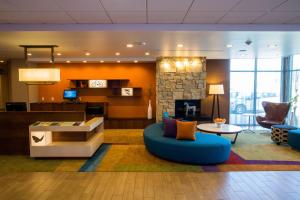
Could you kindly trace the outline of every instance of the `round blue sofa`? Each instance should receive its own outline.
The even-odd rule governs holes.
[[[297,130],[289,130],[288,133],[288,143],[292,148],[300,151],[300,129],[295,129]]]
[[[230,141],[224,138],[211,134],[204,134],[200,132],[196,133],[196,141],[182,140],[177,140],[174,138],[164,137],[162,123],[157,123],[149,126],[144,130],[144,142],[147,149],[152,154],[164,159],[183,163],[196,164],[208,165],[209,164],[216,164],[225,162],[230,156],[231,145]]]

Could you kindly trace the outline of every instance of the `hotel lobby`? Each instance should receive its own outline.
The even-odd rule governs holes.
[[[94,0],[0,0],[0,184],[0,199],[202,199],[300,199],[300,38],[300,1],[295,0]]]

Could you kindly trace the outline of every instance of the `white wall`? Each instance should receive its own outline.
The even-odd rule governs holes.
[[[24,60],[20,59],[14,59],[16,60],[11,60],[9,72],[9,101],[18,102],[27,102],[28,104],[28,100],[29,98],[29,102],[37,102],[38,100],[38,86],[33,85],[29,86],[23,83],[19,82],[19,75],[18,70],[20,67],[24,67],[26,66]],[[30,64],[30,67],[36,67],[36,65],[34,64]],[[28,94],[29,91],[29,96]]]

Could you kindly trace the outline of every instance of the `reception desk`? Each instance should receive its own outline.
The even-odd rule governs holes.
[[[30,125],[29,128],[30,138],[29,136],[30,150],[30,156],[33,157],[91,157],[103,142],[103,128],[104,124],[103,121],[103,117],[96,117],[88,121],[52,121],[36,122]],[[78,141],[78,139],[74,140],[72,136],[77,135],[79,133],[85,137]],[[59,134],[61,139],[54,138],[54,134]]]
[[[44,111],[42,112],[0,112],[0,154],[6,154],[4,155],[13,154],[17,154],[29,155],[29,131],[28,127],[37,121],[86,121],[85,112],[70,111],[50,112]],[[63,136],[55,135],[54,140],[64,139]],[[76,139],[80,140],[83,136],[78,135]]]

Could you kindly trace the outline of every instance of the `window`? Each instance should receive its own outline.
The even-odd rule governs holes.
[[[261,113],[264,111],[261,105],[262,101],[280,102],[281,96],[281,79],[282,67],[281,59],[232,59],[230,63],[230,123],[234,124],[243,125],[255,125],[256,123],[255,116],[252,114]]]
[[[291,88],[290,99],[292,103],[291,111],[295,114],[294,116],[294,120],[292,120],[294,124],[291,124],[296,126],[300,125],[300,55],[294,55],[292,60],[293,60],[291,72]]]

